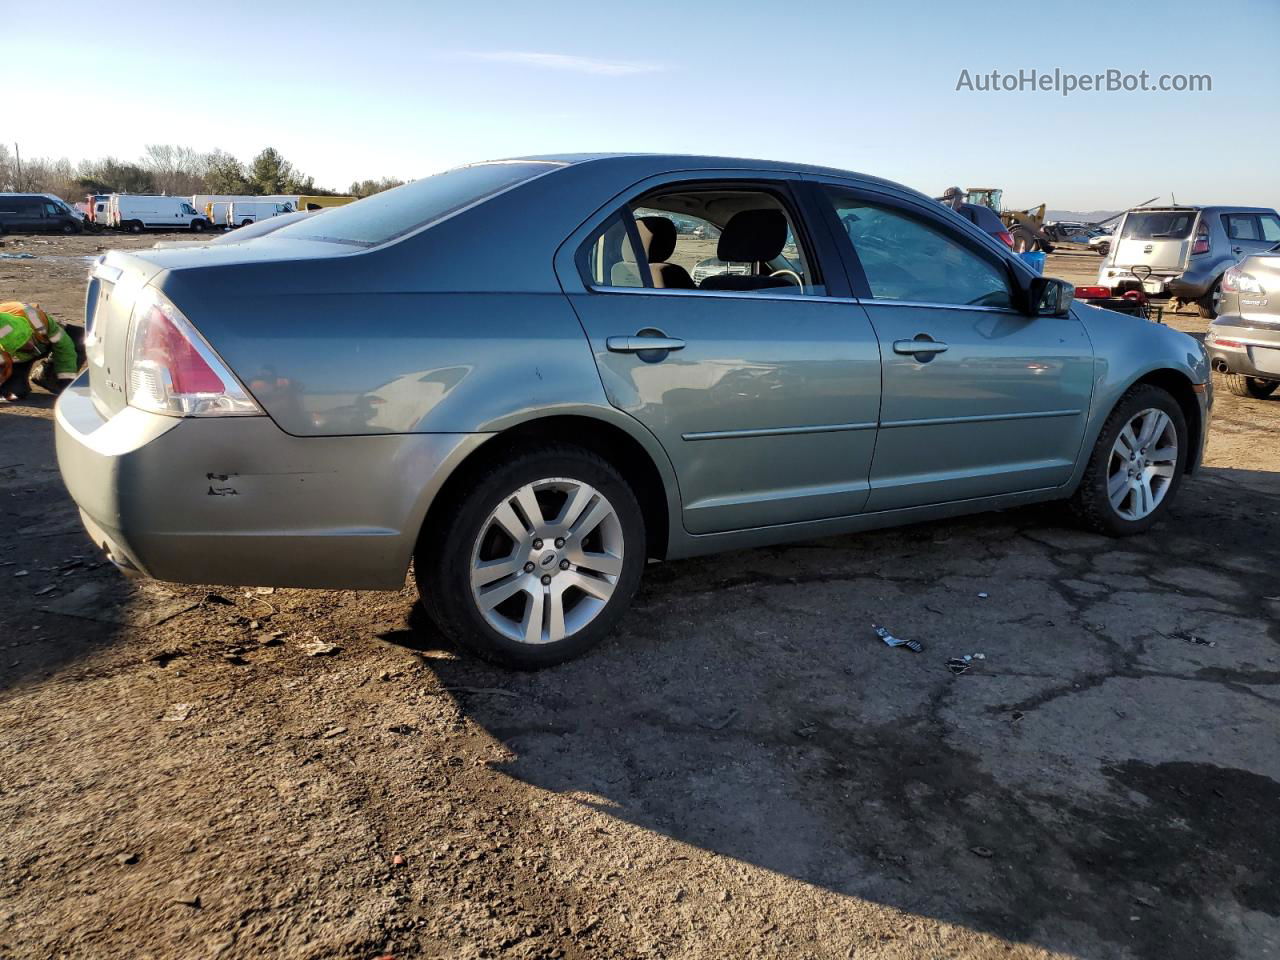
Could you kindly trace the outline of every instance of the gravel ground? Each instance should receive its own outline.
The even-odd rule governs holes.
[[[650,567],[635,607],[611,642],[579,661],[539,674],[507,674],[460,655],[422,624],[411,594],[193,587],[124,581],[96,558],[55,472],[48,396],[0,410],[0,653],[0,958],[142,958],[612,957],[1102,958],[1153,960],[1280,957],[1280,840],[1271,825],[1280,802],[1280,582],[1280,403],[1243,400],[1219,391],[1206,468],[1185,486],[1169,518],[1146,536],[1118,542],[1079,531],[1048,506]],[[37,299],[59,317],[80,314],[85,262],[107,240],[7,238],[3,252],[38,252],[39,260],[0,260],[0,298]],[[1095,276],[1096,257],[1070,252],[1051,259],[1049,272],[1079,281]],[[923,643],[923,653],[885,647],[871,632],[873,622]],[[980,653],[966,674],[952,675],[947,658]],[[1200,332],[1205,322],[1183,313],[1170,322]],[[145,245],[155,238],[110,238],[111,245]]]

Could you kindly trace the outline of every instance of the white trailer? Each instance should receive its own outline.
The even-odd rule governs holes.
[[[253,200],[232,202],[228,206],[227,216],[228,226],[233,227],[242,226],[282,214],[294,212],[294,205],[290,200],[260,198]]]
[[[196,210],[186,197],[139,195],[115,194],[109,198],[109,225],[136,233],[148,229],[187,230],[199,233],[211,225],[204,215]]]

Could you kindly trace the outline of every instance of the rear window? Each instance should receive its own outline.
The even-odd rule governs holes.
[[[280,229],[275,236],[347,243],[362,246],[373,246],[389,241],[510,187],[563,165],[551,162],[511,162],[478,164],[454,169],[401,186],[343,206],[328,208],[322,217],[308,218]]]
[[[1190,236],[1196,217],[1196,211],[1154,211],[1150,212],[1130,213],[1126,219],[1122,237],[1142,240],[1165,239],[1184,239]]]

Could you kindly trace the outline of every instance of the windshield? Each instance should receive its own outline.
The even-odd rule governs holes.
[[[1184,239],[1190,236],[1197,212],[1193,210],[1174,211],[1131,212],[1126,219],[1122,238],[1146,240],[1153,239]]]
[[[516,162],[486,163],[458,168],[406,184],[347,205],[331,208],[323,219],[298,221],[279,230],[276,236],[298,239],[311,239],[371,246],[384,243],[517,184],[562,166],[551,162],[520,161]]]

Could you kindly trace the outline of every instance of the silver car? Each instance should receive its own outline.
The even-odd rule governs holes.
[[[1227,268],[1244,256],[1264,251],[1280,241],[1280,216],[1272,208],[1213,206],[1140,207],[1127,211],[1117,226],[1100,267],[1098,283],[1118,292],[1138,288],[1153,296],[1168,296],[1187,304],[1194,304],[1202,317],[1213,318],[1220,281]]]
[[[1280,386],[1280,245],[1268,252],[1248,257],[1226,271],[1222,279],[1218,307],[1218,317],[1210,326],[1206,336],[1206,343],[1213,367],[1223,374],[1229,390],[1235,395],[1264,399],[1271,397]]]
[[[1049,500],[1069,500],[1087,525],[1115,535],[1138,533],[1159,519],[1201,457],[1212,394],[1207,356],[1191,336],[1072,301],[1072,285],[1035,275],[1001,243],[917,192],[874,178],[829,168],[707,157],[610,155],[532,158],[467,166],[298,221],[242,243],[111,253],[94,268],[87,293],[87,370],[56,406],[59,467],[92,538],[123,571],[174,581],[399,590],[411,562],[427,611],[444,632],[484,656],[516,666],[543,666],[587,650],[620,620],[649,558],[667,559],[852,532]],[[677,215],[714,226],[716,260],[749,266],[696,279],[688,271],[709,242],[676,230]]]

